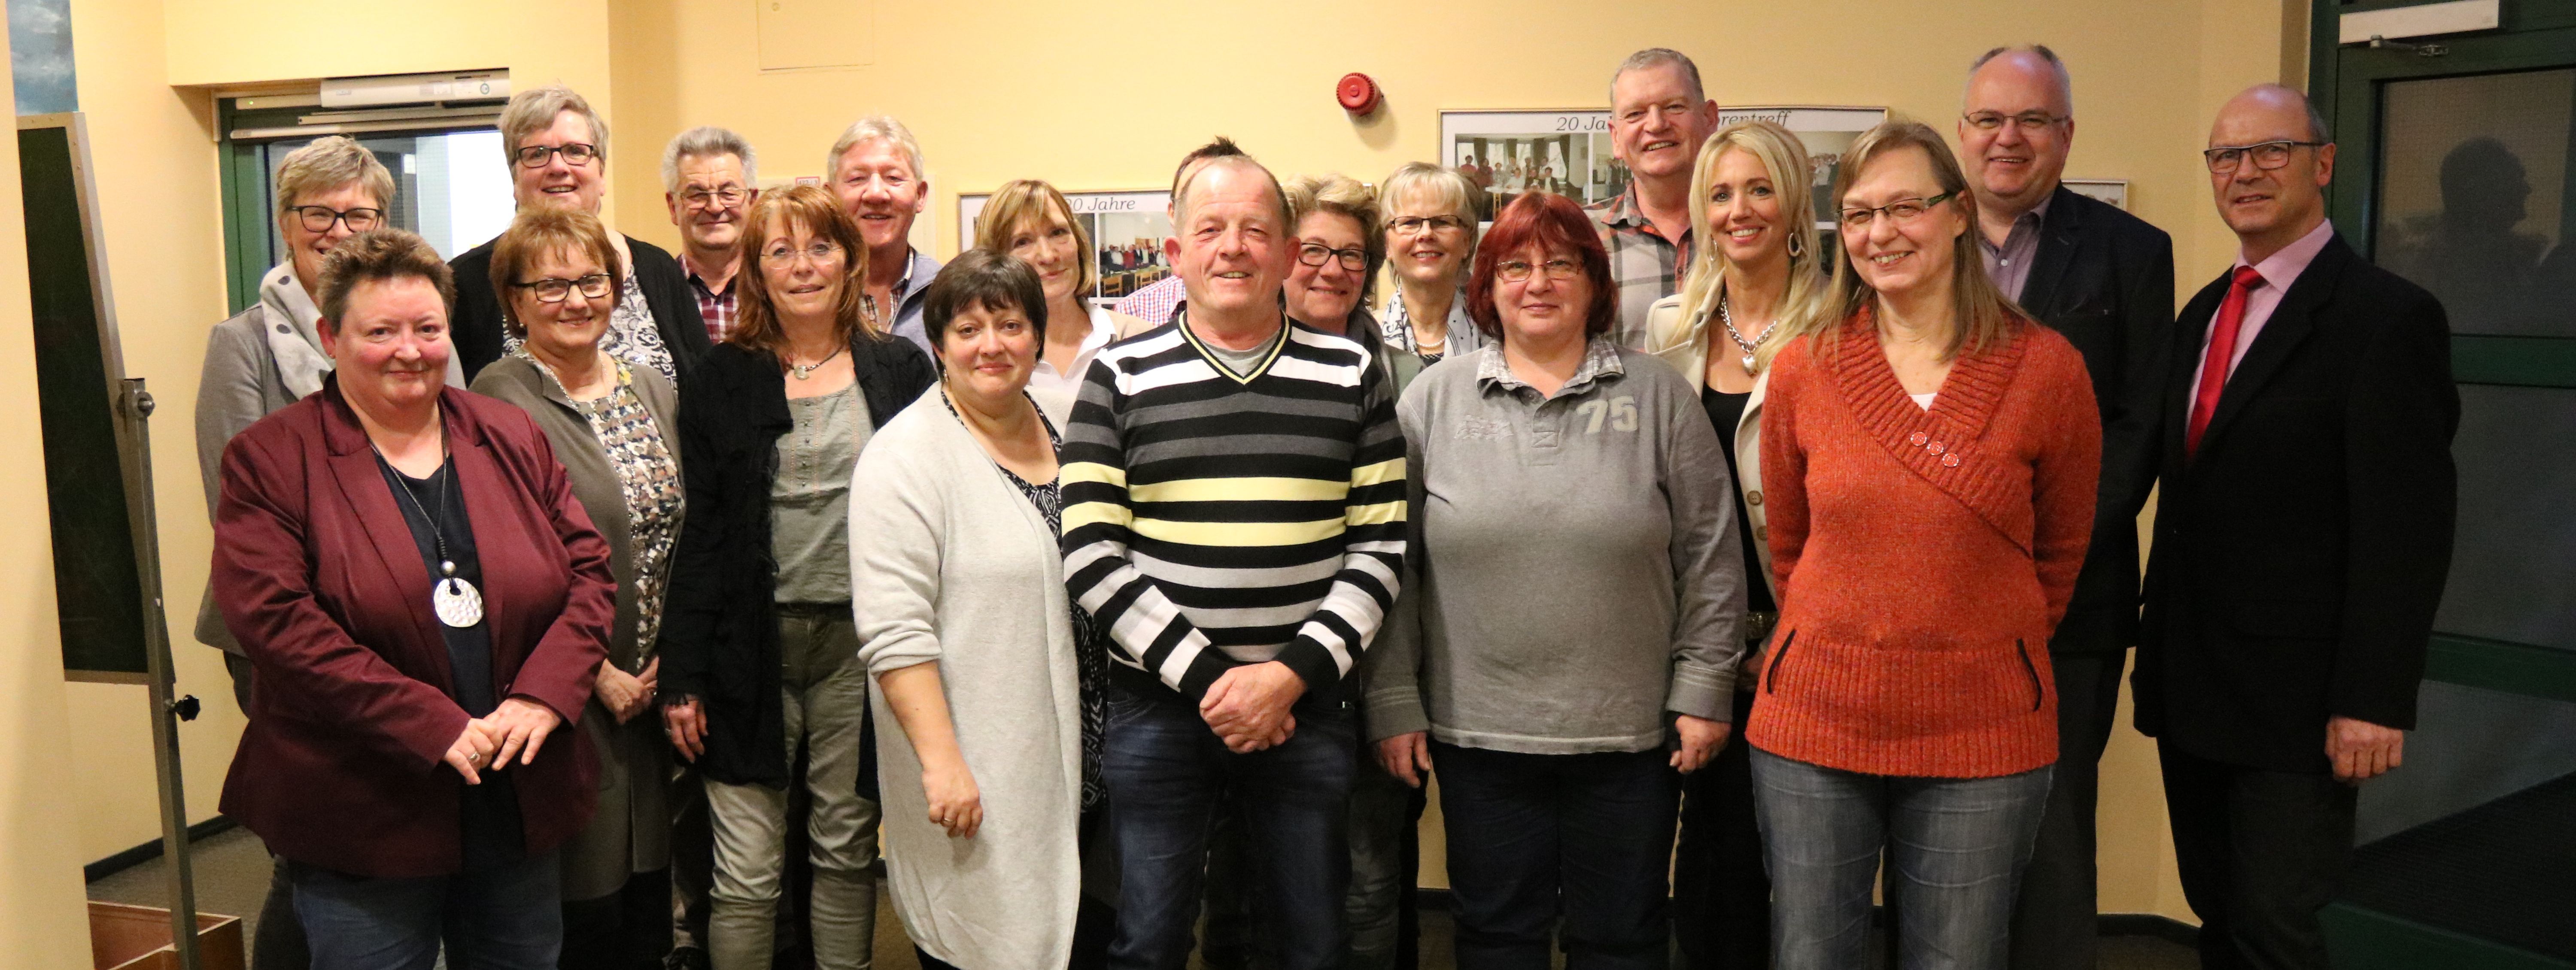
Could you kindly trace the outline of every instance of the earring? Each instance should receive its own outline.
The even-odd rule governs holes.
[[[1787,250],[1789,255],[1793,259],[1800,258],[1804,255],[1802,237],[1793,233],[1788,240]]]

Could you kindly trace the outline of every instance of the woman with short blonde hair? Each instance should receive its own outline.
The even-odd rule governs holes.
[[[1414,161],[1390,173],[1380,187],[1381,249],[1396,284],[1396,295],[1383,306],[1380,333],[1391,375],[1401,388],[1425,367],[1448,355],[1463,354],[1483,348],[1487,339],[1469,317],[1463,291],[1468,279],[1466,269],[1479,243],[1479,213],[1487,203],[1486,192],[1460,170]]]

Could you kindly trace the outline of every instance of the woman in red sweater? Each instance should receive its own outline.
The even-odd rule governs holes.
[[[1974,247],[1975,204],[1959,165],[1937,133],[1920,123],[1896,120],[1864,134],[1845,154],[1833,195],[1841,211],[1842,260],[1834,285],[1835,306],[1776,356],[1762,419],[1762,469],[1782,615],[1766,656],[1750,732],[1758,814],[1774,887],[1774,963],[1782,970],[1863,966],[1873,876],[1885,851],[1894,874],[1903,967],[2002,967],[2017,874],[2031,847],[2057,751],[2052,683],[2045,646],[2066,608],[2090,535],[2101,435],[2083,360],[2064,338],[2024,317],[1989,281]]]

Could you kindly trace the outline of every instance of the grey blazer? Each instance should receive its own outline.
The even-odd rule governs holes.
[[[670,863],[668,780],[673,762],[656,710],[647,710],[621,726],[595,696],[584,708],[580,725],[602,756],[599,804],[590,824],[564,846],[561,875],[563,899],[592,899],[615,892],[632,874],[659,870]],[[618,585],[608,659],[630,674],[640,672],[648,645],[638,643],[640,608],[635,595],[633,538],[622,486],[589,423],[554,381],[525,356],[505,355],[482,369],[471,390],[519,406],[530,414],[566,470],[573,493],[610,549],[610,569]],[[681,460],[675,389],[665,377],[651,368],[630,367],[634,390],[659,430],[676,466]]]
[[[212,328],[203,362],[194,418],[197,457],[209,511],[215,507],[220,491],[220,464],[225,447],[235,435],[269,414],[298,400],[283,384],[265,332],[269,313],[261,303],[256,303]],[[242,653],[215,606],[210,585],[202,600],[194,632],[198,641],[238,656]]]

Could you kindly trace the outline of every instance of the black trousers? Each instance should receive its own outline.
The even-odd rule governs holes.
[[[311,962],[307,940],[293,905],[293,891],[285,858],[277,857],[272,859],[272,876],[269,890],[262,905],[258,927],[251,943],[251,970],[307,970]],[[244,656],[226,653],[225,662],[238,708],[248,717],[253,693],[253,667]]]
[[[2113,728],[2126,651],[2053,653],[2054,678],[2058,696],[2059,760],[2030,861],[2024,871],[2011,925],[2010,966],[2014,970],[2092,970],[2096,966],[2097,892],[2096,814],[2099,776],[2098,764]]]
[[[1706,768],[1682,777],[1683,800],[1674,868],[1672,924],[1686,966],[1691,970],[1763,970],[1769,966],[1771,889],[1754,809],[1748,746],[1742,738],[1749,724],[1755,694],[1740,690],[1735,697],[1733,730],[1727,744]]]
[[[2203,970],[2325,970],[2329,966],[2318,914],[2331,898],[2353,855],[2356,789],[2325,774],[2249,768],[2203,759],[2164,742],[2159,752],[2180,877],[2188,903],[2203,922],[2199,942]]]

